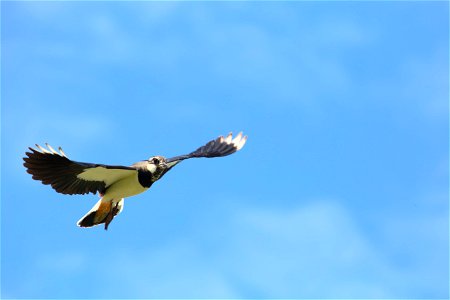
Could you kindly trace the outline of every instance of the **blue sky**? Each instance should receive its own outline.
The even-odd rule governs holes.
[[[2,81],[1,268],[2,298],[449,298],[448,112],[449,80],[448,65],[448,2],[101,2],[2,2]],[[98,196],[64,196],[32,179],[21,164],[26,147],[47,142],[62,147],[70,158],[79,161],[127,165],[154,155],[173,156],[189,152],[216,136],[242,130],[250,137],[243,150],[228,158],[185,161],[175,168],[147,192],[126,200],[124,211],[105,232],[101,227],[82,229],[74,224],[96,203]]]

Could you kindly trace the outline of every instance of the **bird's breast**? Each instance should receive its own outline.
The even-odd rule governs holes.
[[[132,176],[129,176],[118,181],[108,187],[105,193],[104,197],[113,199],[117,199],[124,198],[136,195],[144,192],[150,187],[143,186],[139,179],[139,171]]]

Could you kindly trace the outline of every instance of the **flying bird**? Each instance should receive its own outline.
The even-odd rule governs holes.
[[[52,187],[58,193],[71,195],[78,194],[98,193],[101,198],[88,213],[81,218],[76,224],[81,227],[90,227],[103,224],[106,231],[113,218],[123,210],[124,204],[124,199],[147,191],[150,187],[176,165],[185,159],[206,157],[207,158],[227,156],[241,149],[247,141],[247,137],[240,132],[233,140],[232,133],[225,137],[221,136],[214,140],[210,141],[203,146],[188,154],[167,158],[158,155],[135,163],[129,167],[123,166],[86,163],[70,160],[60,146],[57,151],[48,144],[47,149],[36,144],[37,149],[30,147],[31,152],[24,153],[28,156],[23,158],[25,167],[32,178]]]

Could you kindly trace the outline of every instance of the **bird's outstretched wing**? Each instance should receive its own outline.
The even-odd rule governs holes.
[[[227,137],[219,136],[217,139],[209,141],[208,143],[194,151],[188,154],[174,157],[166,160],[168,164],[173,163],[171,164],[177,163],[185,159],[194,158],[206,157],[207,158],[220,157],[229,155],[239,150],[243,147],[247,140],[247,136],[243,136],[241,131],[233,140],[232,133],[229,133]]]
[[[46,144],[48,150],[36,144],[38,150],[30,147],[31,152],[26,152],[27,157],[22,158],[28,173],[31,174],[33,179],[40,180],[43,184],[50,185],[58,192],[64,194],[71,194],[104,193],[105,189],[113,183],[125,177],[133,175],[138,171],[135,168],[122,166],[113,166],[78,162],[68,159],[60,147],[59,152],[55,151],[50,145]]]

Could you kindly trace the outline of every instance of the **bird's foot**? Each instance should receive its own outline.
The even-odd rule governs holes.
[[[105,230],[107,230],[109,225],[112,221],[114,217],[118,214],[119,210],[118,207],[118,203],[116,203],[116,205],[112,207],[110,211],[106,217],[105,220]]]

